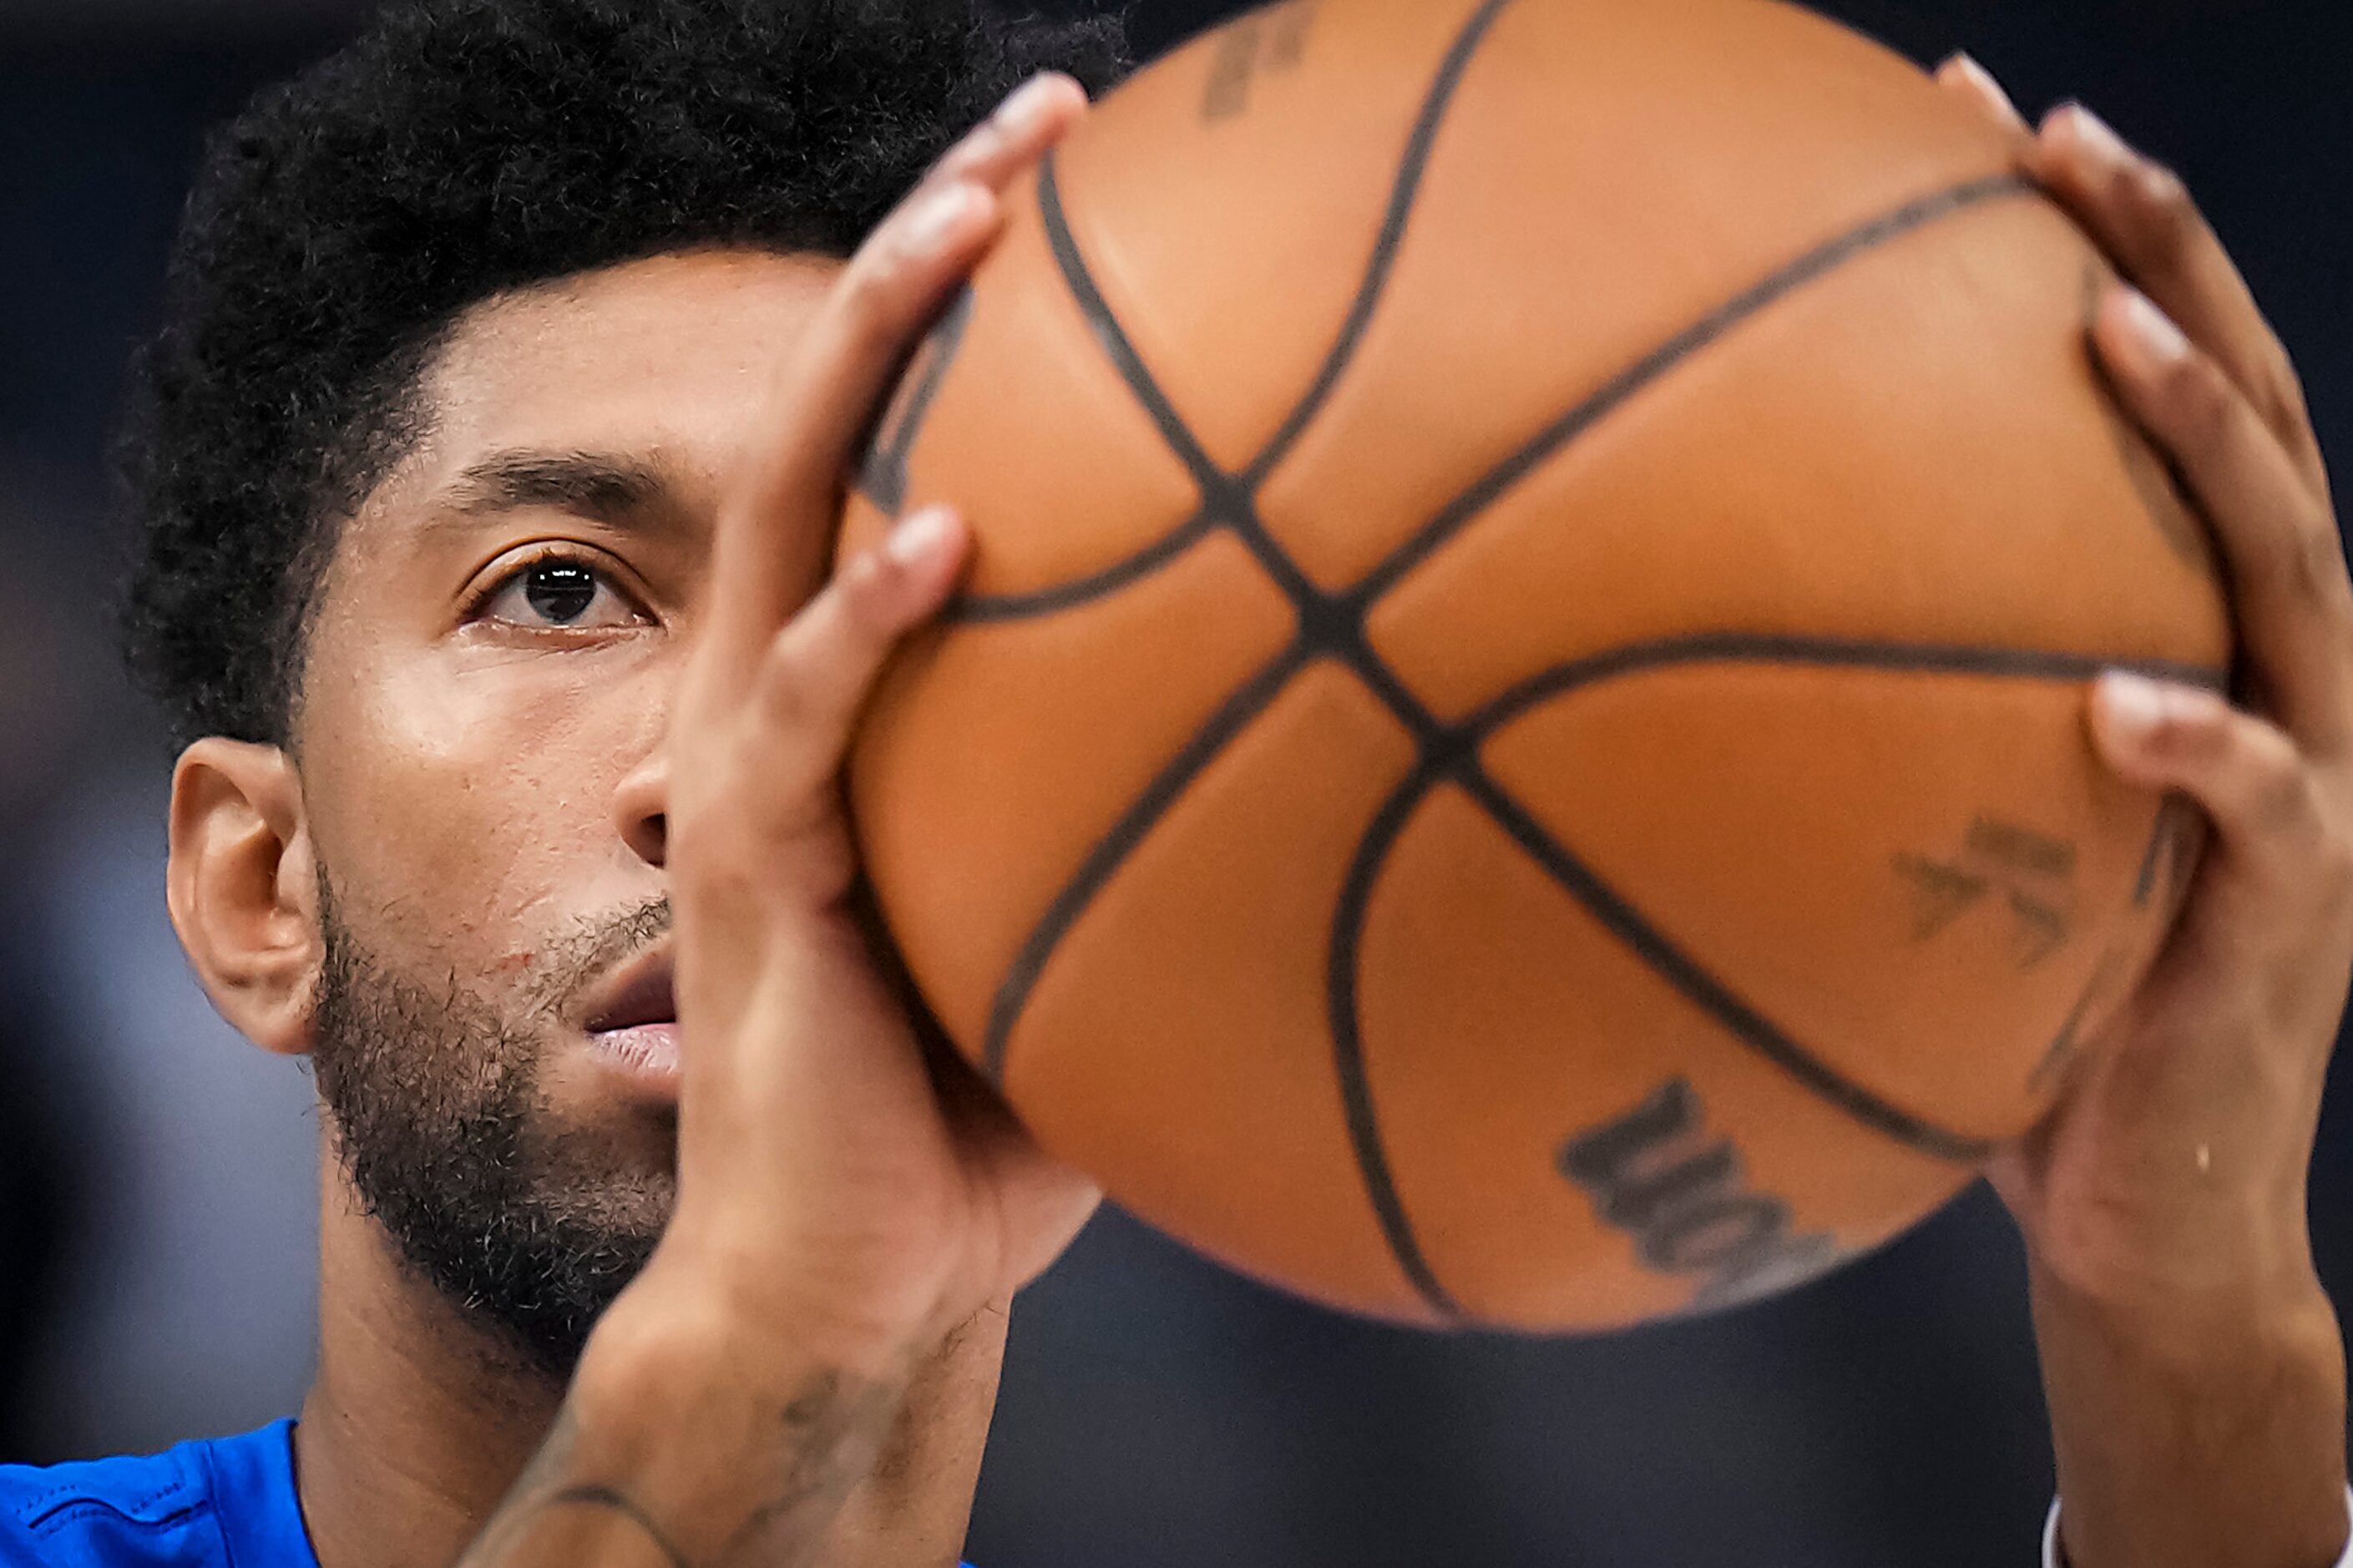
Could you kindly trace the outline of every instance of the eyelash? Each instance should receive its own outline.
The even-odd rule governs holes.
[[[561,546],[549,546],[522,560],[465,600],[461,617],[470,624],[486,620],[489,607],[534,569],[552,564],[575,566],[589,574],[600,586],[616,595],[638,616],[647,613],[612,572],[584,552]],[[578,629],[558,626],[517,626],[514,629],[559,635]]]

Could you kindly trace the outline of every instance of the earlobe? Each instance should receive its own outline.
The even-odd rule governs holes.
[[[312,997],[322,953],[315,867],[296,766],[283,749],[216,738],[203,739],[184,751],[174,772],[169,828],[168,903],[174,927],[193,967],[219,1014],[248,1038],[271,1052],[303,1055],[310,1048]]]

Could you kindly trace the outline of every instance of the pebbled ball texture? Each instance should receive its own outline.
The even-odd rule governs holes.
[[[1744,1300],[1800,1281],[1926,1215],[2050,1105],[2079,1046],[2146,971],[2189,868],[2188,822],[2103,772],[2083,731],[2087,682],[2114,663],[2220,684],[2230,633],[2202,532],[2098,380],[2083,331],[2106,267],[2062,214],[2012,174],[2012,146],[1903,60],[1820,18],[1764,0],[1290,0],[1203,37],[1122,88],[1010,202],[1010,231],[908,372],[849,506],[847,548],[927,500],[955,502],[978,539],[965,597],[893,668],[854,754],[851,801],[879,902],[930,1005],[1042,1142],[1145,1218],[1231,1265],[1330,1303],[1406,1321],[1588,1331]]]

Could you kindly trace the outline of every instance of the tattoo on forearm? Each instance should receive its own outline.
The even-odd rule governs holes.
[[[573,1506],[602,1508],[630,1521],[659,1552],[670,1568],[692,1568],[689,1562],[657,1524],[643,1510],[617,1489],[602,1485],[588,1484],[568,1487],[554,1494],[539,1506],[548,1510]]]
[[[811,1381],[780,1413],[786,1436],[780,1486],[769,1500],[753,1512],[727,1549],[730,1561],[756,1551],[759,1562],[798,1562],[830,1525],[850,1489],[871,1464],[900,1404],[903,1382],[857,1382],[828,1371]]]
[[[900,1405],[904,1380],[866,1381],[828,1371],[814,1377],[774,1416],[783,1430],[767,1443],[748,1445],[769,1451],[721,1456],[714,1463],[756,1466],[769,1473],[765,1497],[706,1560],[691,1554],[629,1491],[608,1481],[581,1477],[581,1428],[569,1404],[560,1412],[545,1442],[490,1524],[459,1561],[459,1568],[501,1568],[519,1553],[530,1562],[533,1531],[556,1511],[596,1510],[623,1522],[671,1568],[723,1568],[739,1562],[788,1564],[812,1563],[847,1497],[871,1468]]]

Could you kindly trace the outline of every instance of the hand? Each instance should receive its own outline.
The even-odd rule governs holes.
[[[597,1325],[554,1433],[465,1563],[504,1565],[648,1560],[780,1563],[953,1560],[964,1519],[870,1530],[842,1509],[875,1464],[921,1362],[1050,1264],[1099,1201],[1087,1180],[1049,1161],[951,1050],[929,1049],[853,903],[858,872],[839,778],[851,732],[876,678],[902,637],[941,607],[962,567],[969,540],[947,510],[921,511],[826,581],[843,491],[863,431],[915,339],[1000,228],[998,195],[1084,112],[1084,93],[1065,77],[1034,80],[944,159],[851,260],[770,390],[771,447],[733,487],[715,525],[709,606],[673,710],[667,744],[664,859],[674,917],[675,989],[683,1039],[677,1208],[651,1262]]]
[[[2344,1541],[2343,1357],[2335,1317],[2312,1266],[2305,1188],[2327,1070],[2353,968],[2353,593],[2320,451],[2294,369],[2224,250],[2176,176],[2136,153],[2080,106],[2063,107],[2031,133],[1989,76],[1962,59],[1939,74],[2019,136],[2021,163],[2139,287],[2116,289],[2100,307],[2092,340],[2119,397],[2175,468],[2212,530],[2235,615],[2242,708],[2203,691],[2110,674],[2096,687],[2089,721],[2095,749],[2120,778],[2194,801],[2211,830],[2181,916],[2143,987],[2084,1053],[2053,1114],[1989,1169],[2028,1245],[2076,1563],[2326,1563]],[[2228,1460],[2194,1453],[2200,1443],[2237,1448]],[[2200,1487],[2238,1493],[2201,1508]]]
[[[2325,1076],[2353,965],[2353,596],[2320,453],[2295,373],[2234,267],[2175,176],[2131,151],[2088,111],[2069,105],[2022,147],[2026,165],[2147,293],[2119,286],[2100,308],[2093,340],[2125,405],[2172,461],[2215,532],[2239,627],[2242,710],[2205,691],[2110,675],[2097,688],[2090,719],[2095,748],[2119,776],[2146,788],[2179,792],[2200,806],[2213,831],[2179,922],[2144,987],[2084,1056],[2056,1114],[1991,1171],[2041,1262],[2082,1289],[2182,1307],[2200,1300],[2235,1310],[2249,1291],[2314,1289],[2303,1193]],[[1953,65],[1947,78],[2024,130],[1988,79]]]
[[[676,918],[678,1003],[685,1038],[678,1210],[649,1276],[735,1292],[747,1312],[839,1333],[845,1355],[931,1342],[1043,1270],[1092,1211],[1096,1190],[1045,1157],[950,1050],[927,1051],[852,906],[858,871],[839,777],[855,722],[895,645],[949,596],[968,547],[963,523],[944,508],[911,515],[877,548],[853,557],[810,599],[834,549],[843,484],[877,405],[918,336],[999,228],[998,193],[1079,118],[1086,100],[1074,82],[1054,76],[1035,83],[945,159],[854,259],[771,394],[776,444],[723,508],[712,555],[713,601],[674,711],[669,747],[669,874]]]

